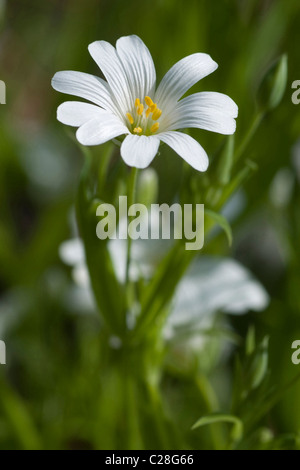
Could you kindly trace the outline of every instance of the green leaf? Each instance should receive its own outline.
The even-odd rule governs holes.
[[[43,447],[39,434],[32,419],[30,412],[22,399],[10,386],[5,380],[4,377],[0,377],[0,407],[12,427],[13,431],[19,442],[22,449],[25,450],[41,450]]]
[[[267,372],[268,366],[268,353],[269,337],[266,336],[263,340],[254,358],[250,372],[251,372],[251,387],[254,389],[258,387],[261,383],[265,377]]]
[[[205,209],[205,214],[207,215],[215,221],[224,231],[227,237],[229,245],[230,247],[232,244],[233,237],[232,234],[232,230],[226,218],[222,215],[211,210]]]
[[[293,379],[279,387],[272,387],[271,390],[269,385],[268,390],[262,397],[259,402],[256,401],[251,408],[251,412],[247,419],[247,428],[250,429],[255,427],[256,423],[260,420],[282,399],[289,389],[291,389],[300,379],[300,373],[297,373]]]
[[[201,418],[193,425],[191,429],[194,430],[201,427],[212,424],[219,423],[229,423],[233,425],[231,433],[231,437],[232,441],[236,442],[240,440],[243,436],[244,428],[242,421],[237,417],[229,414],[214,413],[209,415],[208,415]]]

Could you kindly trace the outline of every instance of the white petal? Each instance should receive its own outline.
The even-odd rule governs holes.
[[[166,73],[159,86],[156,93],[155,101],[159,103],[159,107],[163,109],[170,101],[176,102],[178,100],[183,96],[185,92],[201,79],[215,71],[218,66],[209,55],[202,53],[196,53],[184,58],[178,62]]]
[[[210,109],[214,110],[219,111],[235,119],[238,115],[238,107],[234,101],[227,95],[221,93],[215,92],[199,92],[191,95],[181,100],[178,104],[178,108],[190,106],[197,112],[203,109]]]
[[[132,88],[132,107],[136,98],[143,100],[145,96],[152,95],[154,87],[155,87],[156,75],[154,64],[150,53],[143,41],[137,36],[133,35],[131,36],[123,37],[118,40],[116,44],[117,55],[119,56],[125,70],[128,81]]]
[[[154,136],[140,136],[129,134],[125,139],[122,144],[121,149],[121,155],[126,164],[130,166],[138,168],[143,169],[150,165],[150,164],[156,155],[157,154],[160,142],[158,138]]]
[[[131,109],[130,102],[131,104],[131,89],[126,76],[125,70],[118,56],[115,48],[109,43],[105,41],[97,41],[89,45],[89,52],[103,73],[110,87],[121,112],[124,114]]]
[[[60,105],[57,110],[57,119],[64,124],[71,126],[77,127],[81,126],[87,122],[97,117],[101,119],[102,116],[107,116],[107,111],[97,106],[88,103],[71,101],[69,102],[65,102]]]
[[[77,96],[92,102],[106,109],[115,112],[115,106],[112,100],[108,86],[106,82],[100,78],[89,74],[73,71],[63,71],[55,74],[52,80],[52,87],[56,90],[63,93]]]
[[[164,142],[168,145],[180,156],[190,165],[195,169],[202,172],[206,171],[209,163],[207,154],[200,144],[194,139],[188,135],[180,132],[170,131],[158,134],[159,139]]]
[[[236,118],[238,114],[238,107],[232,99],[226,95],[214,92],[203,92],[194,94],[185,98],[179,102],[173,112],[168,117],[168,125],[170,128],[177,129],[195,127],[227,135],[233,134],[236,129],[236,123],[234,118]]]
[[[222,311],[235,314],[244,314],[249,310],[261,311],[265,309],[269,302],[268,294],[260,283],[253,278],[252,274],[236,261],[232,259],[210,256],[201,256],[201,259],[194,261],[185,275],[178,285],[173,302],[173,310],[168,320],[168,324],[175,326],[193,324],[197,321],[201,321],[206,315],[211,315],[213,312]]]
[[[123,134],[129,133],[127,127],[115,116],[107,112],[103,116],[95,118],[87,122],[80,127],[77,131],[76,136],[78,141],[83,145],[91,146],[94,145],[99,145],[112,139]]]

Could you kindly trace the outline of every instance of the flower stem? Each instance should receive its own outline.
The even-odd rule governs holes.
[[[235,161],[239,160],[239,158],[243,155],[249,144],[252,139],[257,131],[262,121],[265,116],[265,112],[259,112],[255,117],[245,137],[238,148],[234,157]]]
[[[136,190],[136,186],[138,170],[137,168],[132,168],[128,179],[128,187],[127,191],[128,203],[128,209],[135,202]],[[126,263],[126,275],[125,282],[126,294],[127,298],[128,298],[130,283],[129,273],[130,267],[131,256],[132,240],[129,233],[128,234],[127,252]],[[130,218],[128,218],[128,227],[130,222]]]
[[[110,330],[116,335],[123,333],[125,326],[122,289],[113,270],[111,259],[108,251],[106,242],[97,238],[95,231],[95,218],[96,208],[99,204],[98,183],[99,174],[105,173],[105,166],[107,166],[112,148],[109,148],[104,160],[100,158],[94,158],[91,152],[85,151],[86,157],[79,184],[77,199],[77,218],[79,230],[84,244],[85,250],[86,261],[96,302],[100,312]]]
[[[172,423],[168,423],[165,415],[164,406],[162,401],[162,397],[160,391],[155,384],[151,384],[149,380],[146,385],[148,394],[148,402],[153,418],[153,430],[156,433],[159,444],[158,448],[164,450],[169,449],[171,445],[170,442],[171,432],[170,428]]]
[[[140,429],[139,414],[139,408],[138,406],[139,402],[138,389],[138,385],[136,382],[134,374],[133,376],[131,370],[127,370],[125,366],[125,376],[123,381],[124,385],[124,406],[126,422],[127,432],[125,438],[127,441],[126,446],[126,450],[137,450],[144,449],[144,446]]]
[[[208,379],[203,375],[197,375],[195,378],[195,384],[203,399],[207,408],[207,413],[215,413],[219,408],[218,399]],[[222,431],[222,427],[218,424],[214,424],[211,428],[210,431],[213,445],[215,450],[220,450],[226,448],[226,441]]]

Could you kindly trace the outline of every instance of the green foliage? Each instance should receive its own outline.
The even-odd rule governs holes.
[[[223,427],[224,441],[219,440],[217,448],[234,449],[282,449],[289,439],[289,445],[294,449],[299,448],[298,434],[293,435],[276,437],[270,429],[266,428],[260,429],[260,424],[263,419],[286,393],[289,388],[295,385],[300,378],[300,374],[296,375],[293,380],[286,384],[275,386],[270,384],[268,336],[264,338],[260,344],[256,345],[255,334],[253,327],[251,327],[246,338],[244,354],[237,356],[235,369],[233,377],[232,402],[230,413],[212,413],[202,417],[193,425],[192,431],[204,426],[225,423],[232,423],[232,429],[228,430]]]

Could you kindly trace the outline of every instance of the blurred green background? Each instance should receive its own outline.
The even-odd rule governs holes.
[[[237,334],[244,338],[250,324],[254,325],[259,338],[270,335],[270,368],[273,385],[284,383],[300,372],[300,368],[291,363],[291,343],[300,337],[300,140],[300,108],[292,104],[292,82],[300,78],[299,43],[300,4],[298,0],[223,0],[216,2],[205,0],[154,0],[147,2],[113,0],[48,0],[0,0],[0,77],[7,85],[7,104],[0,107],[0,338],[7,344],[7,365],[0,366],[0,449],[34,448],[60,448],[69,449],[104,448],[111,445],[104,440],[107,430],[102,428],[97,411],[99,404],[98,389],[107,388],[107,411],[114,417],[114,402],[108,397],[110,384],[102,383],[99,356],[99,320],[96,313],[87,314],[77,298],[70,268],[60,260],[59,251],[60,244],[74,235],[73,222],[74,202],[79,175],[83,160],[67,129],[56,121],[56,108],[65,98],[50,87],[51,78],[58,70],[76,70],[99,74],[87,51],[88,44],[100,38],[114,44],[119,36],[138,34],[151,51],[159,80],[178,59],[195,52],[207,52],[219,65],[218,71],[195,86],[194,90],[219,91],[232,97],[240,107],[236,140],[240,143],[256,114],[256,88],[269,65],[284,52],[288,55],[288,86],[281,104],[264,119],[248,148],[246,157],[257,162],[258,170],[243,189],[244,209],[233,223],[234,243],[230,250],[222,237],[215,249],[217,254],[232,255],[250,269],[266,288],[272,300],[266,311],[229,319]],[[300,431],[300,382],[283,395],[282,399],[263,420],[275,436]],[[166,150],[165,158],[156,158],[154,165],[160,180],[160,201],[171,201],[177,189],[182,167],[182,160]],[[179,392],[189,385],[175,377],[166,384],[166,391],[185,413],[186,418],[178,421],[187,431],[202,413],[187,387],[184,400]],[[231,355],[223,366],[216,364],[213,369],[220,396],[228,394],[228,382],[233,366]],[[194,134],[209,153],[214,153],[224,137],[196,130]],[[189,440],[188,446],[205,447],[205,436],[200,432]],[[185,400],[195,404],[185,411]]]

